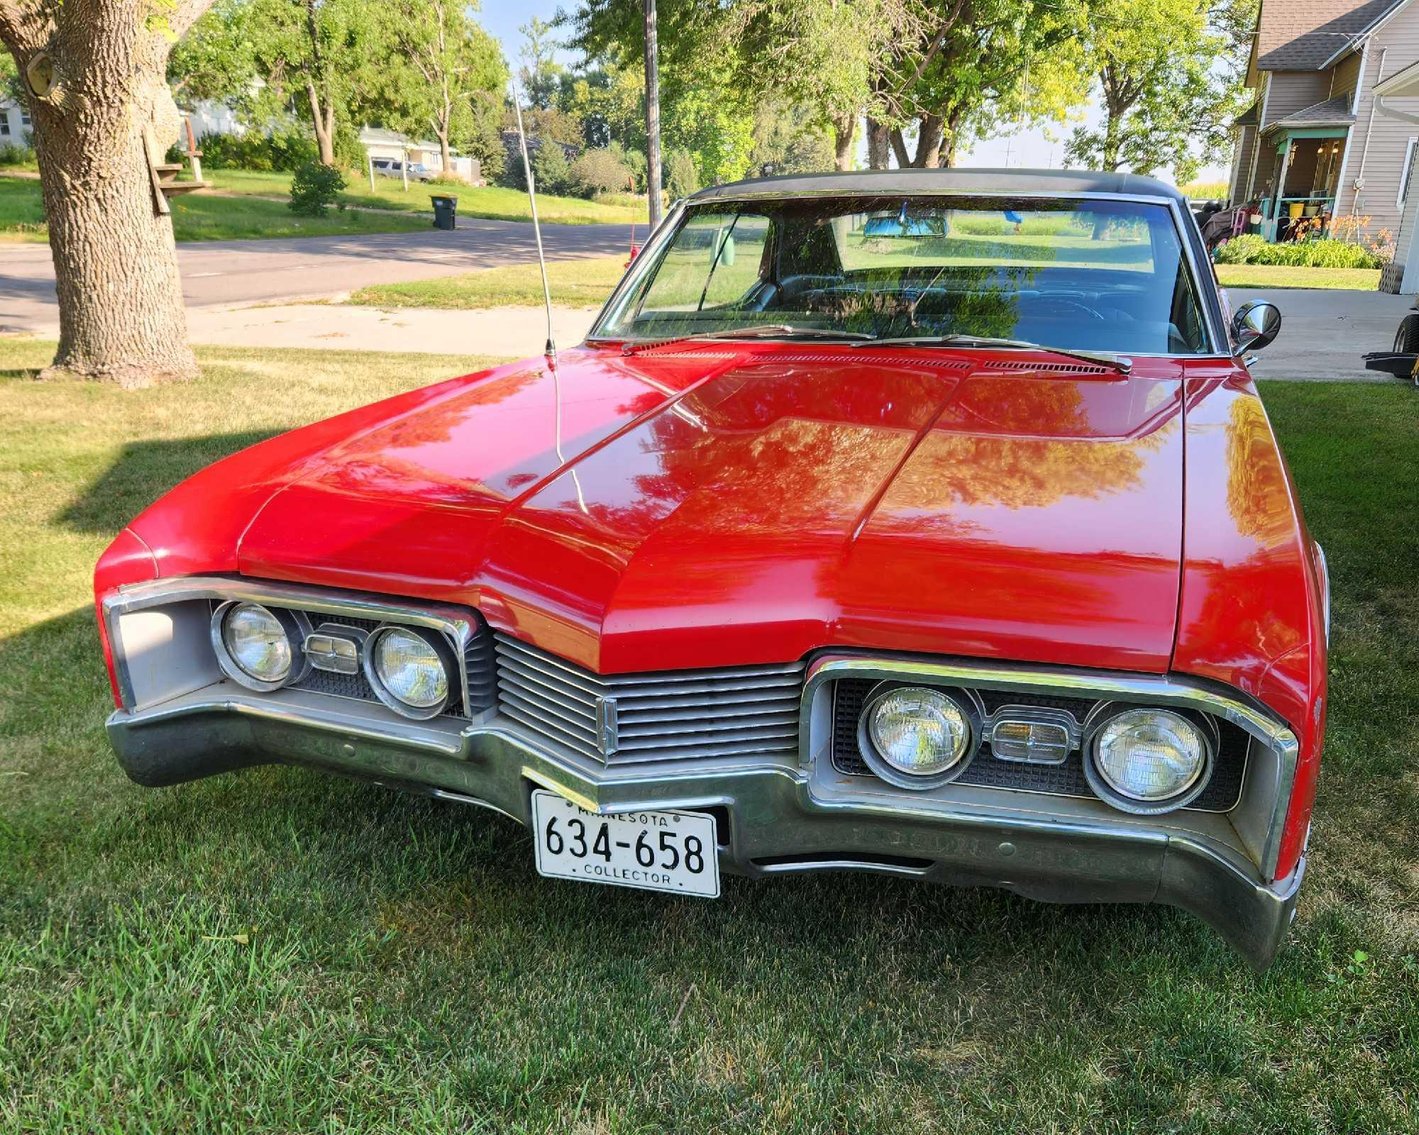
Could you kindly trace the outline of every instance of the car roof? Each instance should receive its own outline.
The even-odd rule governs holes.
[[[954,193],[1018,195],[1074,195],[1083,193],[1154,197],[1186,203],[1184,195],[1175,187],[1156,179],[1136,174],[1073,170],[1039,170],[991,168],[903,169],[789,175],[745,180],[707,188],[688,197],[691,202],[766,196],[777,197],[872,194],[876,195]]]

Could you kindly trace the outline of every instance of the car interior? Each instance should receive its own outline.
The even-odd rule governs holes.
[[[643,293],[629,331],[638,336],[680,335],[763,322],[842,331],[879,337],[961,335],[1016,339],[1066,348],[1156,354],[1207,353],[1207,336],[1194,289],[1171,224],[1143,226],[1148,238],[1128,250],[1136,265],[1050,264],[1047,246],[1039,264],[1011,263],[1008,255],[971,262],[941,255],[949,225],[946,219],[911,217],[901,205],[902,224],[884,223],[884,216],[826,217],[821,213],[758,210],[687,217],[666,261],[680,255],[696,268],[690,279],[702,286],[697,302],[686,286],[686,268],[664,274],[677,280],[673,287],[652,281]],[[854,255],[844,264],[843,230],[847,227],[871,254]]]

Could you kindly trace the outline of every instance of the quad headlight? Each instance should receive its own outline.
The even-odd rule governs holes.
[[[1104,800],[1123,810],[1147,815],[1168,812],[1191,802],[1207,785],[1212,765],[1212,744],[1203,728],[1189,717],[1173,710],[1156,708],[1130,708],[1106,717],[1092,730],[1084,767],[1091,786]]]
[[[250,689],[268,692],[286,685],[304,671],[305,665],[302,650],[304,631],[296,615],[288,611],[275,611],[253,602],[230,602],[222,605],[214,612],[212,623],[212,643],[222,671],[233,680]]]
[[[900,787],[916,789],[932,788],[956,778],[969,763],[975,734],[972,711],[968,704],[940,690],[908,686],[888,689],[870,698],[859,721],[859,744],[866,762],[881,779]]]
[[[376,694],[385,705],[406,717],[424,719],[435,717],[448,706],[452,688],[451,654],[438,635],[416,628],[387,626],[377,630],[367,643],[365,655],[365,672]]]

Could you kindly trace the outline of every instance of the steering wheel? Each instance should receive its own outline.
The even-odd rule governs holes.
[[[1038,312],[1040,308],[1053,308],[1062,314],[1069,315],[1082,315],[1087,318],[1095,320],[1103,320],[1104,316],[1097,310],[1080,301],[1061,296],[1042,295],[1034,298],[1028,303],[1032,311]]]

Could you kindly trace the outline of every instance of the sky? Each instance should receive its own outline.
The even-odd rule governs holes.
[[[978,167],[1058,168],[1063,165],[1064,140],[1072,128],[1072,124],[1043,129],[1027,130],[981,142],[962,155],[958,165]],[[523,41],[519,28],[533,17],[551,21],[559,6],[565,6],[569,0],[483,0],[479,18],[484,27],[501,42],[505,56],[511,65],[517,60]],[[1199,180],[1223,180],[1228,173],[1225,166],[1203,167]],[[1091,106],[1085,109],[1086,120],[1097,121],[1098,109]]]

